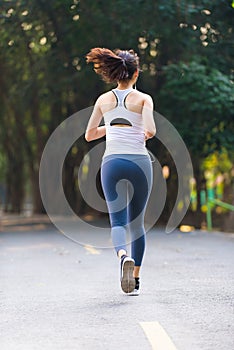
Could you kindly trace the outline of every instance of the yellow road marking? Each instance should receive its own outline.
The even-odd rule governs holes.
[[[92,246],[90,245],[85,245],[84,247],[88,253],[95,255],[97,255],[101,253],[101,252]]]
[[[153,350],[177,350],[171,339],[169,337],[166,332],[163,328],[159,323],[160,322],[140,322],[140,324],[144,331],[151,345]]]

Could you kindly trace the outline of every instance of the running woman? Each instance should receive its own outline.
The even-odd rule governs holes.
[[[93,63],[95,72],[102,77],[105,82],[116,84],[115,88],[101,95],[96,102],[86,130],[85,138],[88,142],[106,136],[106,147],[101,166],[101,182],[108,209],[111,227],[111,236],[117,255],[120,260],[121,274],[121,287],[124,292],[130,295],[138,295],[140,283],[140,270],[145,249],[145,235],[144,220],[145,212],[152,186],[152,166],[150,157],[146,148],[145,141],[154,136],[156,131],[153,115],[153,102],[150,96],[134,89],[139,73],[139,58],[133,50],[117,50],[113,51],[106,48],[93,48],[86,57],[88,63]],[[128,254],[126,240],[127,228],[131,233],[131,258]],[[100,126],[101,119],[104,118],[105,126]]]

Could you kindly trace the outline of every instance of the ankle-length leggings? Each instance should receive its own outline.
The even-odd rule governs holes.
[[[145,236],[144,219],[146,207],[152,187],[152,164],[149,156],[145,155],[121,154],[115,154],[104,157],[101,168],[101,182],[108,209],[111,227],[111,234],[113,244],[117,253],[121,248],[127,251],[126,244],[126,233],[128,228],[131,236],[131,256],[135,261],[135,266],[141,266],[142,261],[145,249]]]

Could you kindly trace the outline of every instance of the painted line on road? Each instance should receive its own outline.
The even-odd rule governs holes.
[[[101,254],[101,252],[92,246],[90,245],[85,245],[84,247],[88,253],[95,255]]]
[[[159,322],[140,322],[140,324],[144,331],[151,345],[153,350],[177,350],[175,346],[170,338],[167,334],[163,327],[161,326]]]

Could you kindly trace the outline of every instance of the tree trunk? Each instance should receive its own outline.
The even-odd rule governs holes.
[[[224,218],[221,229],[227,232],[234,232],[234,211],[229,211],[225,216],[224,214]],[[224,198],[225,203],[226,201],[234,206],[234,187],[232,183],[230,185],[226,187]]]
[[[23,207],[25,192],[24,182],[23,159],[20,147],[17,152],[13,154],[8,152],[7,153],[7,160],[6,183],[6,199],[5,212],[18,213],[22,212]]]
[[[202,190],[205,190],[206,192],[206,182],[203,175],[202,175],[200,162],[199,158],[195,157],[194,158],[193,162],[194,176],[196,181],[197,199],[197,209],[195,213],[194,214],[194,220],[193,225],[198,228],[200,228],[205,224],[206,220],[205,213],[204,214],[201,210],[201,203],[200,194]]]

